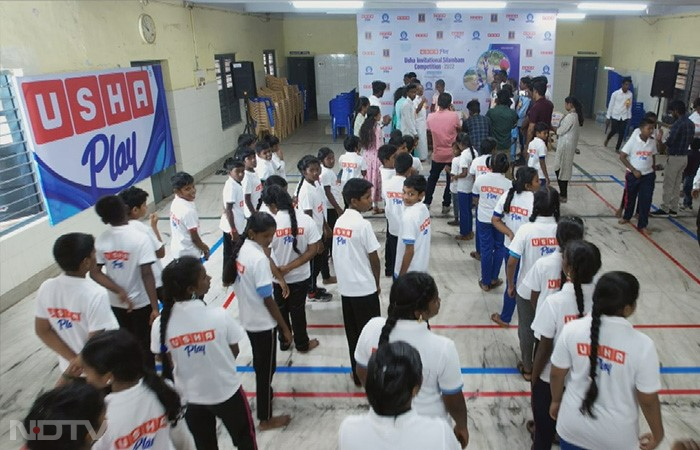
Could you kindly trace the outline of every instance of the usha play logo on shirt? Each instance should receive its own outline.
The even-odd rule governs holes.
[[[347,239],[352,238],[353,230],[351,229],[347,229],[336,227],[333,232],[333,236],[336,238],[337,245],[347,245]]]
[[[124,262],[129,260],[130,253],[123,251],[113,251],[111,252],[104,252],[103,255],[106,260],[111,262],[112,268],[116,269],[120,269],[124,267]]]
[[[205,331],[189,333],[177,336],[168,340],[173,349],[185,346],[184,351],[187,352],[187,356],[189,357],[193,354],[201,353],[202,355],[206,355],[206,342],[212,342],[215,338],[215,329]]]
[[[547,237],[545,238],[532,238],[531,243],[532,247],[540,247],[540,255],[542,256],[554,253],[558,246],[558,242],[556,237]]]
[[[52,318],[59,319],[57,322],[60,330],[73,328],[73,322],[80,322],[81,318],[81,313],[73,312],[67,309],[61,308],[48,308],[49,317]]]
[[[481,192],[486,194],[486,199],[489,199],[496,200],[505,192],[504,189],[491,186],[482,186],[481,188]]]
[[[626,360],[626,352],[619,350],[601,344],[598,348],[598,363],[601,370],[608,373],[610,375],[614,363],[620,365],[624,365]],[[578,355],[588,358],[590,355],[590,344],[586,343],[577,343],[577,351]]]
[[[420,231],[422,234],[427,235],[428,232],[430,227],[431,221],[430,217],[429,217],[424,220],[424,221],[420,226]]]
[[[135,450],[142,449],[147,449],[153,447],[155,439],[155,435],[149,439],[148,435],[156,434],[160,429],[168,428],[168,421],[166,415],[162,415],[162,416],[150,419],[137,427],[128,434],[118,438],[114,442],[115,448],[119,449],[119,450],[131,448]]]

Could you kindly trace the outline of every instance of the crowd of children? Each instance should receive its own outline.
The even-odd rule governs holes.
[[[361,100],[355,124],[360,136],[347,136],[339,158],[327,146],[298,160],[300,179],[293,198],[288,191],[283,153],[276,137],[241,136],[235,155],[224,162],[227,178],[222,191],[223,283],[236,294],[239,317],[203,301],[212,281],[203,264],[211,250],[200,238],[194,177],[181,171],[171,178],[175,197],[170,208],[170,262],[164,269],[160,261],[166,252],[153,215],[148,226],[139,221],[146,215],[147,193],[135,187],[99,200],[94,209],[108,228],[97,238],[76,232],[59,237],[53,254],[64,274],[43,283],[37,295],[36,334],[58,355],[62,376],[57,389],[39,397],[26,419],[47,418],[46,406],[65,408],[64,417],[81,417],[106,430],[96,443],[88,434],[82,443],[60,447],[217,449],[216,418],[220,419],[238,449],[257,449],[252,415],[235,363],[245,336],[252,349],[259,431],[288,426],[291,415],[273,415],[273,388],[277,348],[307,353],[321,344],[307,334],[306,301],[330,301],[333,296],[316,282],[320,273],[324,286],[338,283],[353,382],[365,387],[371,409],[367,415],[348,417],[340,427],[340,449],[396,447],[450,449],[465,448],[470,440],[459,359],[455,342],[433,332],[428,323],[440,311],[439,289],[429,272],[432,233],[431,212],[424,202],[427,185],[419,159],[411,155],[421,134],[412,121],[401,119],[415,133],[407,136],[396,130],[385,145],[379,108]],[[492,137],[473,143],[467,133],[459,133],[453,145],[451,174],[458,240],[476,242],[471,256],[480,261],[479,287],[486,293],[503,286],[503,307],[489,319],[507,329],[517,307],[520,355],[515,367],[531,385],[533,449],[550,449],[558,434],[563,449],[656,447],[664,435],[660,409],[658,359],[652,340],[633,329],[627,319],[635,311],[640,283],[625,271],[598,275],[602,265],[600,249],[584,239],[583,223],[579,217],[560,217],[560,195],[551,185],[544,158],[547,126],[537,123],[528,165],[515,171]],[[645,230],[655,171],[653,123],[646,119],[620,152],[627,170],[623,223],[629,221],[639,196],[639,229]],[[386,319],[380,313],[381,245],[365,212],[386,213],[384,276],[393,278]],[[637,404],[641,409],[652,432],[639,437]],[[135,413],[130,407],[136,399],[142,407]],[[407,102],[414,100],[414,87],[410,87]],[[28,448],[48,448],[29,441]],[[99,391],[109,391],[104,401]]]

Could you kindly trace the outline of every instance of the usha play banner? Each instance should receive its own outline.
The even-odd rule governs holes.
[[[551,88],[553,80],[556,21],[556,13],[550,12],[510,11],[494,13],[423,10],[361,12],[357,14],[358,36],[358,62],[360,95],[370,96],[372,80],[381,80],[391,85],[382,99],[383,114],[390,114],[393,103],[392,92],[402,84],[403,73],[416,72],[425,89],[425,97],[431,102],[436,82],[439,78],[445,80],[447,92],[451,93],[456,110],[463,110],[469,101],[476,98],[482,102],[482,113],[488,108],[494,72],[505,69],[509,77],[519,81],[519,77],[547,75]]]
[[[37,167],[50,221],[54,225],[92,206],[102,196],[116,193],[174,164],[175,159],[162,73],[160,65],[93,72],[21,77],[16,78],[17,90],[21,98],[21,108],[30,137],[29,141]]]

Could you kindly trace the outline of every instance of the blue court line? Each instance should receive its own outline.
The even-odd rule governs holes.
[[[350,367],[332,366],[280,366],[275,370],[279,373],[323,374],[344,374],[352,372]],[[508,367],[495,367],[491,368],[475,367],[463,367],[460,372],[465,375],[501,375],[520,374],[516,368]],[[660,374],[700,374],[700,366],[680,367],[660,367]],[[255,369],[251,366],[238,366],[237,371],[243,373],[253,373]]]
[[[671,217],[667,217],[667,219],[682,231],[688,235],[696,241],[698,240],[697,235],[690,230],[686,228],[683,224]],[[623,181],[612,175],[609,177],[618,184],[624,187],[625,185]],[[655,211],[661,209],[652,203],[651,207]]]

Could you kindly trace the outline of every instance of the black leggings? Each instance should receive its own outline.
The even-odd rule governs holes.
[[[306,351],[309,347],[309,339],[307,331],[307,322],[305,309],[306,299],[309,287],[309,279],[304,281],[295,283],[288,283],[289,295],[286,299],[282,295],[282,290],[279,284],[274,283],[274,297],[280,311],[285,322],[292,332],[296,349],[300,351]],[[279,339],[282,346],[283,336],[280,334]]]
[[[148,305],[128,312],[125,308],[112,307],[111,309],[121,328],[125,329],[131,333],[136,339],[143,351],[144,363],[150,370],[155,370],[155,360],[154,355],[150,349],[150,322],[151,306]]]
[[[256,450],[257,446],[254,425],[249,405],[241,386],[234,395],[222,403],[213,405],[203,405],[188,403],[185,418],[188,427],[193,437],[198,450],[218,450],[218,442],[216,426],[216,417],[220,418],[229,433],[236,448],[240,450]]]
[[[531,396],[531,401],[535,426],[535,434],[533,446],[533,450],[550,450],[553,443],[556,430],[556,421],[551,418],[549,414],[549,410],[551,402],[551,395],[550,384],[538,378],[533,386]]]
[[[329,257],[329,248],[330,246],[323,242],[323,251],[315,256],[311,261],[311,280],[309,292],[316,292],[317,286],[317,279],[320,272],[324,280],[330,278]]]
[[[560,172],[558,169],[555,173],[557,177],[557,180],[560,192],[560,197],[564,198],[568,198],[568,180],[560,180],[559,177]]]
[[[358,340],[361,332],[365,325],[373,318],[381,315],[379,297],[377,292],[367,296],[359,297],[353,297],[341,296],[344,325],[348,346],[351,363],[352,373],[355,382],[357,385],[360,381],[356,373],[356,363],[354,355]]]
[[[273,376],[276,370],[276,342],[277,328],[256,332],[247,331],[247,333],[251,344],[253,356],[253,366],[255,371],[256,383],[256,394],[257,416],[260,421],[269,420],[272,416],[272,398],[273,396],[271,384]]]

